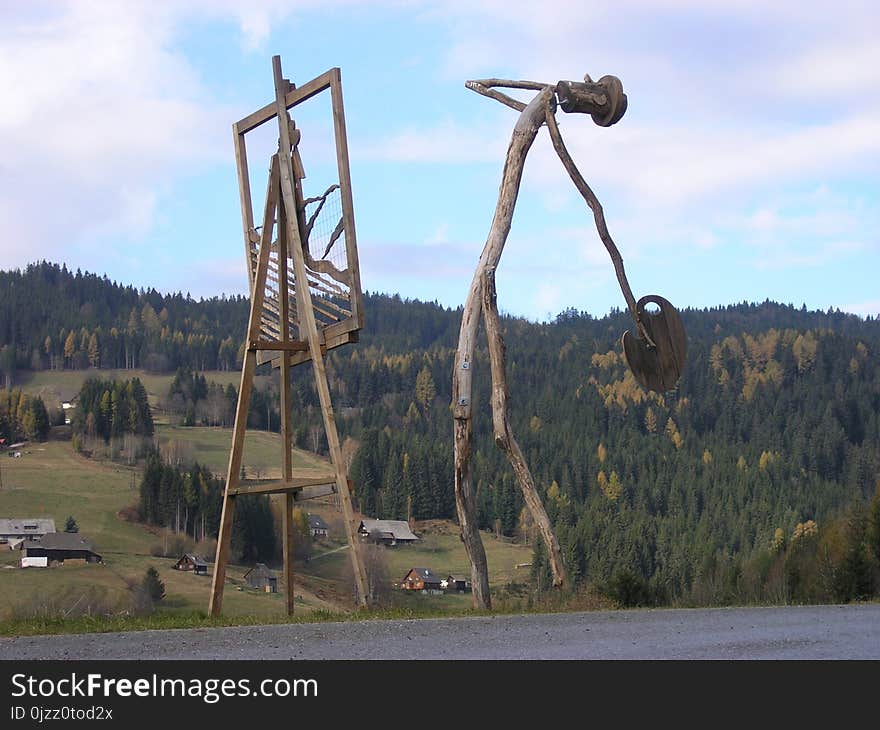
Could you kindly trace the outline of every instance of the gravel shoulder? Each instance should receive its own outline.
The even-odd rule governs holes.
[[[639,610],[408,620],[380,620],[321,623],[6,638],[0,639],[0,660],[188,659],[362,660],[371,659],[514,660],[518,659],[575,660],[602,659],[880,659],[880,603],[839,606]]]

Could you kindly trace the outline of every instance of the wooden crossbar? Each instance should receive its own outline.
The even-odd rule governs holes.
[[[229,490],[229,494],[233,495],[250,494],[283,494],[301,491],[308,488],[327,486],[331,488],[326,494],[336,493],[335,483],[336,479],[335,474],[328,475],[314,478],[294,477],[288,480],[241,480],[237,486]]]

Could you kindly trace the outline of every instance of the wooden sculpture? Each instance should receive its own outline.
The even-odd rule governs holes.
[[[326,351],[356,340],[364,322],[355,231],[340,70],[336,67],[298,88],[282,77],[280,56],[272,57],[276,99],[233,125],[246,257],[250,287],[250,310],[243,366],[226,481],[209,610],[214,616],[220,612],[229,553],[235,498],[244,494],[283,494],[283,554],[287,612],[294,612],[292,510],[297,501],[336,493],[342,506],[359,605],[366,605],[369,598],[345,466],[341,453],[324,362]],[[243,480],[239,475],[255,367],[268,361],[280,369],[281,433],[281,480]],[[303,192],[304,169],[300,155],[301,134],[287,110],[330,89],[339,180],[316,197],[305,198]],[[311,361],[333,469],[321,475],[293,473],[290,386],[291,367]],[[272,120],[277,120],[279,136],[278,151],[271,157],[262,226],[254,226],[245,139],[245,134]]]
[[[509,145],[493,221],[464,305],[453,375],[454,461],[456,507],[463,541],[472,567],[473,600],[476,608],[491,608],[486,558],[477,524],[475,496],[471,476],[472,404],[471,388],[475,345],[481,311],[488,342],[492,382],[491,401],[495,442],[508,456],[527,505],[546,545],[554,586],[563,586],[566,578],[561,551],[524,456],[511,431],[508,415],[505,353],[496,301],[495,272],[510,230],[526,156],[540,128],[546,124],[555,150],[565,169],[591,209],[600,238],[610,254],[624,298],[636,326],[637,334],[624,333],[622,350],[635,377],[642,386],[659,392],[673,388],[681,373],[686,353],[686,337],[678,313],[668,301],[654,294],[635,301],[624,272],[622,258],[607,229],[601,205],[577,169],[564,144],[554,115],[558,104],[565,113],[587,113],[598,126],[610,126],[621,119],[628,105],[620,80],[613,76],[604,76],[596,82],[586,75],[583,82],[559,81],[556,85],[537,82],[489,79],[466,82],[466,87],[520,112]],[[537,91],[528,105],[501,92],[499,88]],[[647,303],[660,306],[657,312],[646,310]]]

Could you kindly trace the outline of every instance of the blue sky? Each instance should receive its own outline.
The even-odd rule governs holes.
[[[636,295],[659,293],[682,308],[771,299],[800,306],[880,315],[880,12],[872,2],[626,1],[525,3],[482,0],[439,2],[275,1],[89,2],[0,3],[0,123],[4,152],[0,159],[0,253],[4,269],[46,259],[94,271],[121,282],[202,296],[245,292],[246,280],[230,124],[273,99],[271,56],[280,53],[286,75],[299,85],[335,65],[342,68],[363,288],[461,305],[491,222],[504,156],[517,113],[463,88],[465,79],[494,76],[545,81],[617,74],[629,98],[628,112],[614,128],[598,128],[586,117],[557,114],[569,149],[601,201]],[[588,210],[567,178],[543,130],[529,156],[514,222],[497,276],[501,309],[541,321],[570,306],[599,316],[624,303]],[[303,151],[309,181],[317,185],[329,159],[318,108],[303,111],[303,133],[315,129]],[[254,195],[260,199],[272,135],[268,131],[251,146]]]

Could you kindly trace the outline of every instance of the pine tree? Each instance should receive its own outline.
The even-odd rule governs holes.
[[[165,596],[165,585],[161,580],[158,572],[155,567],[150,566],[147,570],[142,582],[142,586],[144,590],[154,602],[162,600]]]
[[[64,533],[78,533],[79,529],[76,521],[73,516],[68,516],[65,524]]]

